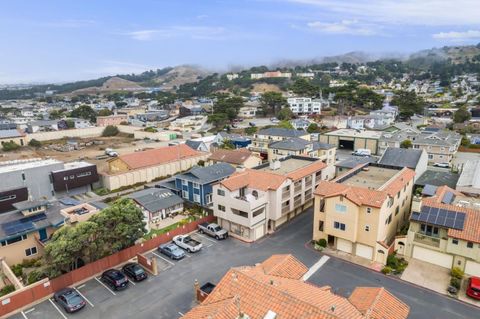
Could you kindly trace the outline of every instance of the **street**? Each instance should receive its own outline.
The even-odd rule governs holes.
[[[146,255],[157,259],[160,274],[156,277],[150,276],[147,281],[131,284],[125,291],[111,291],[96,278],[76,287],[89,301],[86,308],[75,314],[67,314],[55,307],[55,302],[47,300],[11,317],[16,319],[51,318],[65,319],[74,317],[87,319],[100,318],[179,318],[195,305],[193,283],[197,278],[201,285],[209,281],[216,284],[230,267],[249,265],[261,262],[273,254],[293,254],[308,267],[318,264],[308,281],[317,285],[329,285],[338,294],[348,297],[356,286],[383,286],[411,307],[410,318],[478,318],[479,309],[416,286],[333,257],[324,263],[317,264],[322,256],[307,245],[311,237],[312,223],[312,209],[309,210],[272,235],[252,244],[247,244],[232,238],[221,242],[199,234],[192,234],[204,243],[204,248],[200,253],[190,254],[181,261],[171,261],[160,255],[152,253]]]

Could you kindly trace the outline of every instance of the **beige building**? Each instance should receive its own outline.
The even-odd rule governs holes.
[[[305,131],[301,131],[292,129],[278,128],[275,127],[271,128],[263,129],[254,134],[252,141],[252,143],[247,147],[252,151],[259,154],[265,159],[268,157],[269,145],[274,142],[283,141],[292,138],[300,138],[306,141],[311,141],[311,135]]]
[[[0,130],[0,149],[4,144],[9,142],[13,142],[20,146],[25,146],[27,143],[25,134],[16,129],[9,129],[7,130]]]
[[[236,237],[249,242],[257,240],[266,234],[274,232],[278,227],[302,212],[313,204],[313,191],[323,178],[323,171],[327,165],[320,160],[307,157],[289,156],[289,157],[259,166],[254,169],[245,169],[214,185],[213,190],[214,215],[218,218],[218,223]]]
[[[341,129],[320,135],[320,142],[336,145],[335,146],[339,149],[355,151],[359,149],[369,149],[372,154],[377,154],[378,148],[378,143],[381,136],[381,132],[375,131],[362,130],[348,129]]]
[[[212,165],[221,162],[230,164],[236,168],[252,168],[262,164],[262,160],[259,156],[254,154],[246,148],[239,148],[241,149],[229,150],[219,149],[212,153],[212,155],[208,159],[207,165]]]
[[[412,212],[406,242],[399,242],[396,248],[398,253],[423,261],[447,268],[458,267],[470,276],[480,276],[480,201],[476,198],[467,197],[461,193],[446,186],[437,187],[432,197],[414,198],[412,204]]]
[[[110,125],[119,125],[128,121],[128,116],[125,114],[115,114],[117,115],[103,116],[97,116],[96,118],[96,122],[97,126],[102,126],[102,127]]]
[[[98,208],[87,203],[78,205],[74,206],[65,208],[60,210],[60,214],[65,218],[65,222],[69,224],[74,224],[88,220],[92,216],[101,211]]]
[[[413,185],[414,171],[408,168],[398,169],[385,168],[379,165],[366,163],[360,165],[338,177],[333,181],[322,181],[316,189],[314,214],[313,235],[314,240],[325,239],[330,247],[374,261],[384,264],[390,248],[393,244],[396,234],[408,220]]]

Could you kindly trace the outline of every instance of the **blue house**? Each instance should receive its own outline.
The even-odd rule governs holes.
[[[217,182],[222,180],[228,177],[235,172],[235,168],[229,164],[223,163],[219,163],[205,167],[196,167],[185,173],[179,174],[156,185],[156,187],[162,187],[170,189],[186,200],[203,206],[207,206],[211,205],[212,199],[212,185]]]
[[[252,142],[250,138],[237,134],[232,134],[225,132],[219,132],[215,138],[214,141],[217,145],[221,145],[224,141],[225,140],[230,140],[237,150],[239,148],[244,148],[251,144]]]

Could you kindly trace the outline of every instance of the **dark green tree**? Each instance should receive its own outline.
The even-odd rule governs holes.
[[[403,141],[400,144],[400,148],[408,149],[413,147],[413,144],[411,140],[407,139]]]
[[[41,142],[35,139],[33,139],[27,144],[32,147],[38,148],[42,146]]]
[[[98,116],[108,116],[112,115],[112,113],[109,109],[105,108],[106,109],[103,109],[98,112]]]
[[[283,107],[278,113],[277,118],[280,120],[289,120],[293,117],[293,113],[289,107]]]
[[[300,96],[305,96],[309,97],[317,95],[319,92],[319,87],[310,83],[310,81],[304,78],[300,78],[295,81],[295,82],[291,87],[292,92]]]
[[[260,99],[260,103],[262,107],[263,111],[265,115],[271,114],[276,115],[282,107],[286,106],[287,102],[285,98],[283,97],[281,93],[277,92],[269,91],[270,92],[265,92]]]
[[[109,126],[106,126],[102,133],[102,136],[105,137],[109,137],[118,135],[119,131],[117,127],[112,125],[107,125]]]
[[[425,102],[422,98],[417,96],[415,92],[411,91],[398,91],[392,99],[391,104],[399,107],[400,116],[405,117],[410,117],[416,114],[423,114],[425,106],[426,106]]]
[[[471,114],[465,106],[461,106],[453,115],[453,119],[455,123],[462,123],[469,120],[471,118]]]
[[[73,110],[70,115],[75,118],[80,118],[88,120],[92,122],[95,122],[96,118],[96,113],[90,106],[86,105],[80,105],[80,106]]]

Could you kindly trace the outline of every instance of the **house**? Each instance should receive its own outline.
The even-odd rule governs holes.
[[[462,170],[456,185],[456,189],[461,192],[472,195],[472,196],[476,196],[480,195],[480,160],[469,160],[463,164]]]
[[[253,266],[243,266],[230,269],[211,292],[205,297],[198,284],[195,284],[195,292],[198,304],[181,318],[184,319],[205,319],[209,318],[236,319],[260,318],[267,319],[281,318],[290,319],[355,319],[370,318],[407,319],[410,307],[397,298],[383,287],[361,287],[355,288],[349,298],[334,294],[329,286],[320,287],[306,282],[303,278],[308,271],[307,267],[291,255],[273,255],[262,262]]]
[[[382,133],[377,131],[364,130],[346,129],[341,129],[326,133],[320,135],[320,142],[336,145],[337,149],[342,149],[346,150],[355,151],[359,149],[369,149],[371,152],[371,154],[377,154],[378,147],[380,136],[381,138]]]
[[[155,227],[155,223],[179,213],[183,212],[184,205],[183,207],[184,200],[168,189],[160,188],[148,188],[130,194],[126,197],[133,200],[143,212],[148,229]]]
[[[260,73],[252,73],[251,75],[251,79],[255,79],[272,78],[291,78],[292,74],[288,72],[274,71],[266,71],[268,72]]]
[[[251,152],[248,149],[242,148],[241,149],[229,150],[220,149],[212,153],[212,154],[208,159],[208,164],[211,165],[217,163],[226,163],[231,165],[236,168],[252,168],[262,164],[262,159]]]
[[[97,116],[96,118],[96,122],[97,126],[99,126],[103,127],[111,125],[116,126],[128,122],[128,116],[125,114],[114,114],[116,115],[102,116]]]
[[[58,121],[54,120],[36,120],[38,121],[33,121],[27,124],[27,129],[25,130],[29,133],[44,132],[53,131],[57,131],[59,130],[58,125]]]
[[[381,165],[370,163],[366,163],[358,166],[331,181],[323,181],[316,187],[313,229],[313,240],[325,239],[330,246],[338,250],[370,260],[385,265],[389,249],[393,244],[396,234],[404,225],[407,221],[409,216],[415,172],[408,168],[399,169],[395,168],[387,168]]]
[[[294,129],[298,130],[302,130],[306,131],[309,126],[311,123],[311,122],[305,119],[299,118],[300,119],[296,119],[290,120],[290,124],[292,125]]]
[[[215,136],[214,143],[216,143],[216,145],[222,145],[224,140],[229,140],[237,149],[240,148],[244,148],[248,146],[252,143],[252,140],[248,137],[243,136],[239,134],[229,133],[222,131]]]
[[[463,270],[470,276],[480,276],[480,234],[479,230],[480,220],[480,201],[476,198],[468,197],[457,191],[446,186],[430,187],[430,192],[423,192],[424,197],[413,198],[412,211],[407,238],[402,242],[406,246],[398,245],[397,251],[407,256],[450,269],[455,266]]]
[[[365,156],[366,157],[354,156],[353,155],[349,157],[340,162],[335,164],[336,170],[336,176],[337,176],[341,175],[347,171],[349,171],[354,168],[361,164],[370,163],[376,163],[377,161],[377,157]]]
[[[209,151],[209,147],[202,141],[196,140],[188,140],[184,142],[186,145],[195,150],[202,152],[207,152]]]
[[[150,182],[155,179],[169,175],[173,175],[181,171],[187,170],[194,166],[201,160],[205,161],[210,154],[197,151],[192,149],[183,143],[179,145],[162,147],[154,149],[120,155],[108,161],[108,171],[101,174],[102,182],[105,188],[110,190],[134,184]]]
[[[291,138],[301,138],[307,141],[311,140],[310,134],[304,131],[299,131],[294,129],[290,129],[273,127],[271,128],[263,129],[257,132],[254,136],[252,143],[249,147],[250,150],[259,154],[264,158],[268,158],[268,149],[269,145],[273,142],[280,141]]]
[[[179,108],[179,117],[195,116],[199,116],[204,115],[207,113],[204,108],[200,105],[184,104]]]
[[[417,149],[412,149],[396,148],[388,147],[380,158],[378,162],[380,164],[389,167],[395,167],[400,168],[407,167],[415,171],[415,180],[421,176],[427,169],[428,163],[428,156],[425,150]]]
[[[6,143],[15,143],[18,145],[23,146],[27,144],[26,139],[26,135],[19,130],[17,129],[7,129],[5,130],[0,130],[0,145],[2,146]]]
[[[206,207],[212,206],[212,193],[213,185],[231,175],[235,172],[235,168],[229,164],[225,163],[218,163],[204,167],[195,167],[185,173],[178,174],[167,180],[159,184],[160,187],[164,187],[170,189],[187,201]]]
[[[293,114],[298,115],[310,115],[314,114],[317,115],[321,114],[322,106],[328,107],[328,103],[326,103],[321,99],[315,99],[304,97],[292,97],[287,99],[287,102]]]
[[[239,109],[237,117],[247,119],[250,118],[255,118],[258,110],[258,107],[256,106],[244,106]]]
[[[245,241],[250,242],[260,239],[268,233],[272,233],[280,226],[305,211],[307,207],[311,206],[313,201],[313,191],[320,181],[325,178],[323,170],[328,166],[318,159],[298,156],[290,156],[253,168],[237,172],[213,186],[213,210],[219,224],[229,231],[231,235]]]
[[[101,211],[98,207],[97,207],[87,203],[82,203],[84,204],[80,204],[73,206],[64,208],[60,210],[60,214],[64,217],[65,223],[70,225],[74,225],[79,222],[87,221],[91,217]]]
[[[459,174],[452,172],[448,170],[440,170],[431,168],[433,169],[428,169],[419,177],[415,177],[415,185],[419,187],[424,187],[427,185],[441,186],[445,185],[455,189],[456,186],[459,179]]]

